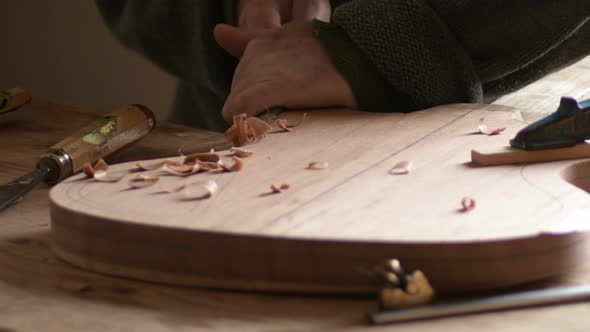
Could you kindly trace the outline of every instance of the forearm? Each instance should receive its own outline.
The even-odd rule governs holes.
[[[392,94],[405,98],[383,111],[405,112],[417,110],[430,107],[434,105],[458,102],[479,102],[482,98],[481,84],[468,55],[433,9],[424,1],[378,0],[349,1],[337,8],[333,14],[333,23],[339,26],[352,40],[357,47],[362,51],[388,84]]]
[[[201,72],[203,68],[220,73],[224,73],[223,64],[231,59],[218,47],[213,38],[213,29],[215,24],[223,22],[233,23],[235,19],[235,0],[213,1],[202,0],[198,1],[190,0],[163,1],[151,0],[129,0],[123,1],[97,0],[96,4],[107,25],[113,33],[123,44],[147,57],[158,65],[184,81],[191,82],[201,81],[209,73]]]
[[[366,81],[372,76],[370,84],[376,92],[383,89],[383,79],[394,96],[408,96],[410,104],[403,99],[394,101],[390,108],[372,109],[390,111],[410,111],[447,103],[462,102],[481,102],[483,93],[489,98],[513,90],[582,57],[590,52],[589,3],[575,0],[566,0],[566,2],[527,0],[491,2],[441,0],[419,1],[389,0],[349,0],[333,12],[333,24],[353,42],[336,50],[323,40],[330,54],[338,67],[339,59],[350,53],[362,52],[365,58],[379,72],[379,77],[365,71],[359,75],[365,77],[359,81]],[[350,75],[350,69],[342,71],[357,94],[358,76]],[[374,108],[375,103],[360,103]]]

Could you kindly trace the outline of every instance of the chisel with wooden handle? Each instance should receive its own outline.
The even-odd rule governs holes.
[[[152,111],[142,105],[135,104],[122,107],[103,116],[69,137],[64,139],[50,148],[47,153],[41,156],[34,171],[0,187],[0,211],[3,210],[41,182],[56,183],[80,171],[85,163],[92,163],[122,148],[127,146],[148,134],[155,126],[155,117]]]
[[[4,91],[0,91],[0,114],[3,114],[17,110],[20,107],[27,103],[31,101],[31,96],[24,90],[20,88],[13,88]]]

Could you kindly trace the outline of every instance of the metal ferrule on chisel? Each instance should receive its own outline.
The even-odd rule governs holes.
[[[48,170],[43,181],[50,183],[56,183],[72,175],[74,172],[71,159],[69,155],[62,150],[50,150],[45,154],[41,156],[37,165],[37,169],[43,169]]]

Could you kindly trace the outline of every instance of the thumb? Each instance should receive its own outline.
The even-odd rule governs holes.
[[[248,43],[261,33],[256,31],[237,28],[226,24],[217,24],[214,29],[214,37],[218,45],[224,49],[229,53],[236,58],[241,58]]]

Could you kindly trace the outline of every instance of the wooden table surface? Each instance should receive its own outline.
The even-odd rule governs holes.
[[[590,303],[564,305],[376,327],[367,326],[363,314],[377,308],[374,298],[364,298],[274,295],[217,291],[202,289],[165,286],[105,276],[83,271],[59,260],[51,253],[49,237],[48,186],[41,185],[23,200],[0,214],[0,332],[15,331],[188,331],[215,330],[242,331],[399,331],[558,331],[587,331],[590,327]],[[580,62],[521,90],[500,99],[495,103],[518,107],[524,119],[532,119],[555,109],[561,95],[569,95],[579,98],[590,98],[590,56]],[[23,174],[33,167],[40,146],[31,146],[27,143],[0,141],[0,184]],[[71,120],[59,125],[54,121],[35,133],[52,143],[62,138],[62,129],[76,129]],[[550,286],[590,282],[590,263],[558,280],[544,284]],[[4,139],[21,128],[29,130],[26,121],[6,121],[0,118],[0,133]],[[49,111],[59,105],[44,103],[43,107]],[[52,130],[57,125],[61,130]]]

